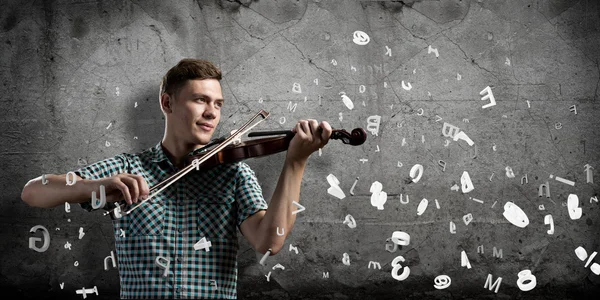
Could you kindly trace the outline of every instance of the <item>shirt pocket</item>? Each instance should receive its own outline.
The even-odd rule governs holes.
[[[159,199],[151,199],[134,210],[128,215],[128,229],[125,235],[134,236],[159,236],[163,234],[163,230],[165,214],[165,209],[163,201]]]
[[[224,193],[214,193],[208,194],[201,194],[196,198],[197,210],[197,220],[196,218],[197,229],[201,237],[228,238],[236,238],[236,207],[234,194]]]

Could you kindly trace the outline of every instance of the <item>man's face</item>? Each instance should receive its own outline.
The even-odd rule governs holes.
[[[169,121],[167,125],[174,128],[167,128],[178,140],[183,140],[186,144],[199,145],[205,145],[209,142],[220,120],[221,110],[223,103],[223,99],[221,87],[219,81],[215,79],[198,79],[194,80],[188,80],[176,95],[172,95],[177,99],[171,99],[171,106],[172,112],[169,117]]]

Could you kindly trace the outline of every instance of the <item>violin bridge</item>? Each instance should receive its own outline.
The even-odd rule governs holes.
[[[241,144],[241,136],[239,136],[233,140],[232,143],[232,144],[236,146],[240,144]],[[232,130],[230,134],[230,135],[234,135],[238,130]]]

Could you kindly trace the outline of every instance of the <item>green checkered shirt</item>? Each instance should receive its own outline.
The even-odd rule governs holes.
[[[113,221],[118,266],[121,286],[120,295],[121,299],[148,298],[178,298],[235,299],[237,295],[237,254],[238,248],[236,224],[238,228],[246,218],[260,210],[267,209],[267,204],[263,197],[261,188],[254,173],[246,163],[238,162],[218,166],[206,171],[193,170],[131,213]],[[166,179],[177,171],[163,151],[160,141],[156,146],[135,154],[123,153],[73,171],[82,178],[95,180],[123,173],[142,175],[151,188]],[[194,250],[194,245],[203,237],[212,244],[209,250]],[[163,277],[164,269],[155,260],[161,255],[160,264],[169,265],[167,276]],[[91,201],[80,203],[85,210],[92,211]],[[114,203],[108,203],[105,209],[113,208]],[[188,155],[197,154],[197,150]]]

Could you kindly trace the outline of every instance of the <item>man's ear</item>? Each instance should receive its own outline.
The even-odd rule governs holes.
[[[175,100],[167,93],[163,93],[160,98],[161,110],[166,113],[171,113],[172,111],[173,100]]]

